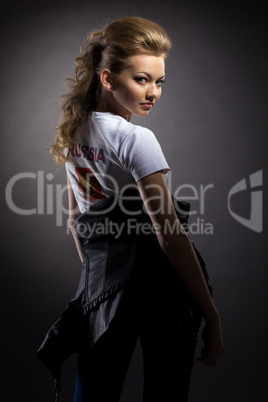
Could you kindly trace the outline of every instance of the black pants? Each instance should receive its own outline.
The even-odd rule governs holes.
[[[138,339],[141,343],[143,362],[144,381],[143,386],[143,401],[148,402],[159,400],[167,402],[186,402],[187,398],[196,342],[196,333],[189,307],[185,300],[185,295],[182,288],[166,277],[161,270],[155,271],[153,266],[149,267],[143,256],[136,263],[117,314],[111,323],[109,328],[99,339],[93,348],[78,355],[78,368],[74,402],[119,402],[127,371]],[[146,266],[147,275],[143,275]]]

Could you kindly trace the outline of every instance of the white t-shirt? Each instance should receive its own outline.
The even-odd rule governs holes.
[[[97,112],[92,112],[87,123],[79,127],[76,133],[74,141],[69,149],[66,165],[66,169],[77,203],[82,214],[89,209],[91,205],[106,197],[110,197],[121,190],[128,185],[132,185],[144,177],[157,171],[162,171],[165,175],[170,169],[164,156],[160,146],[153,132],[143,127],[130,123],[120,116],[109,113]]]

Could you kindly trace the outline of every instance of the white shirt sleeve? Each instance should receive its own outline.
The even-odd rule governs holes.
[[[121,149],[121,158],[123,165],[129,173],[131,173],[136,182],[144,177],[161,170],[165,175],[170,170],[169,166],[165,158],[161,148],[153,132],[146,128],[137,125],[134,130],[129,134],[123,142]]]

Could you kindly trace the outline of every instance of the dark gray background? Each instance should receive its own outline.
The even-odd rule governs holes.
[[[49,402],[53,396],[52,378],[36,357],[35,353],[54,318],[63,310],[75,291],[80,271],[80,265],[71,236],[66,234],[66,214],[62,226],[56,226],[56,212],[22,216],[13,212],[8,208],[4,195],[5,186],[15,174],[44,172],[45,196],[44,206],[47,210],[47,192],[52,190],[48,198],[55,200],[56,186],[65,186],[65,169],[58,171],[45,149],[53,141],[54,131],[59,119],[58,100],[64,91],[64,79],[73,74],[75,57],[79,54],[79,46],[90,30],[117,17],[137,15],[157,21],[168,30],[174,45],[167,63],[167,81],[163,89],[163,97],[147,119],[134,118],[132,122],[152,128],[159,140],[172,170],[172,191],[182,184],[188,183],[196,187],[212,184],[205,197],[205,214],[201,214],[196,200],[191,203],[198,213],[190,218],[193,223],[198,217],[213,225],[214,235],[199,234],[192,237],[206,259],[215,294],[215,301],[221,313],[226,351],[217,368],[208,368],[198,363],[194,366],[189,402],[267,401],[267,300],[266,223],[262,233],[257,233],[241,225],[230,215],[227,205],[228,192],[235,183],[262,169],[265,180],[267,169],[267,53],[267,1],[241,2],[166,1],[156,2],[152,0],[131,2],[77,1],[1,1],[1,35],[2,43],[1,66],[1,171],[3,190],[1,200],[1,238],[2,354],[1,395],[4,401]],[[140,402],[142,385],[140,348],[138,344],[120,402]],[[13,200],[20,208],[29,209],[37,206],[37,180],[27,178],[16,183],[13,193]],[[63,368],[63,401],[71,402],[75,379],[75,358],[71,358]],[[241,216],[250,217],[250,194],[245,191],[233,199],[232,209]],[[53,174],[52,180],[46,179],[49,173]],[[63,199],[65,208],[67,204],[65,192]],[[264,219],[266,214],[264,199]]]

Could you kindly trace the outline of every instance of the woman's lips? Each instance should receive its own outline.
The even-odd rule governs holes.
[[[147,102],[149,103],[141,103],[141,106],[146,109],[148,109],[152,108],[153,104],[154,103]]]

